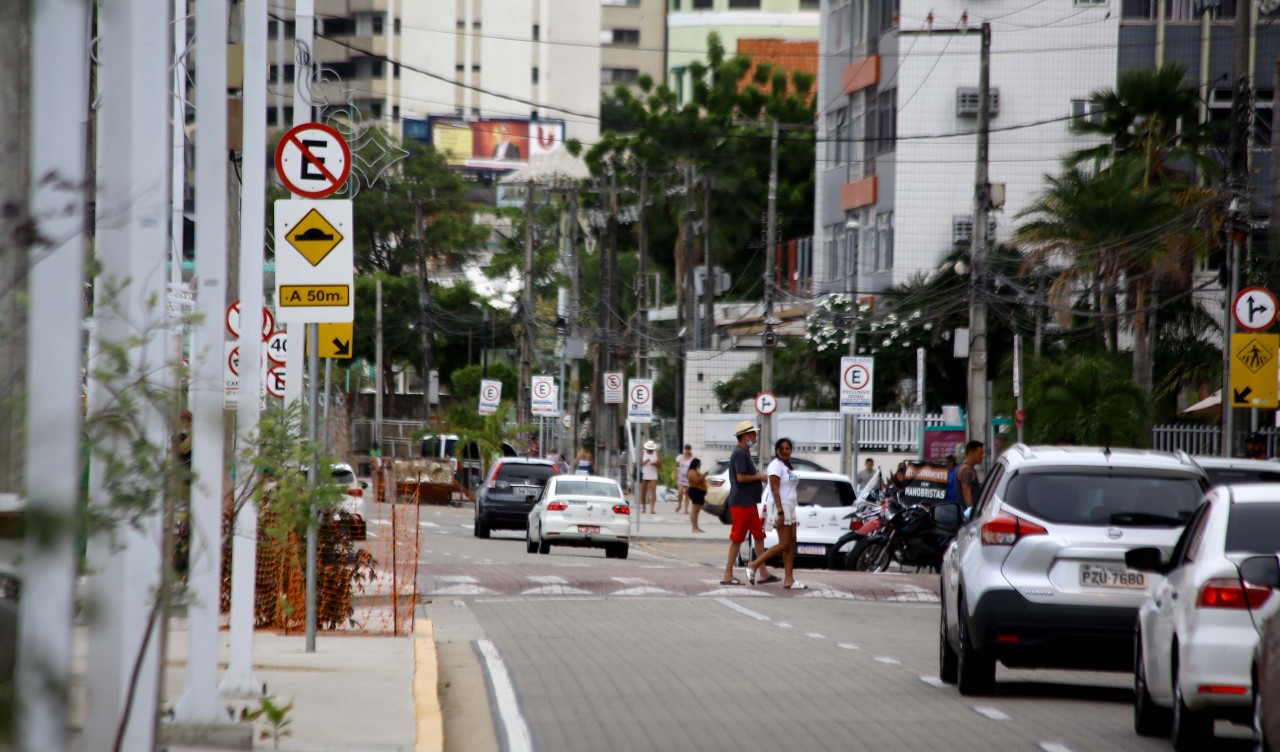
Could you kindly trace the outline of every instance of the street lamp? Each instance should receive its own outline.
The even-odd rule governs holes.
[[[857,233],[860,228],[860,224],[856,217],[850,216],[844,225],[847,257],[850,262],[845,274],[845,288],[848,295],[851,315],[850,324],[848,356],[852,357],[856,356],[856,338],[858,315],[859,314],[857,299],[859,268],[858,252],[859,246]],[[842,459],[845,463],[845,474],[851,477],[856,477],[859,448],[858,444],[857,415],[846,415],[844,421],[844,446],[849,448],[849,452],[842,452]]]

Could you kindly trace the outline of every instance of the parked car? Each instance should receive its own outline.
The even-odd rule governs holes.
[[[331,482],[343,492],[343,497],[332,511],[329,520],[343,537],[355,541],[363,541],[367,539],[367,530],[362,508],[364,493],[368,483],[359,481],[352,467],[345,463],[332,463],[330,467]],[[179,527],[180,548],[183,552],[182,565],[186,566],[185,550],[189,535],[185,525]]]
[[[1212,486],[1219,486],[1252,483],[1280,483],[1280,461],[1231,458],[1204,456],[1196,456],[1192,458],[1206,473]]]
[[[1241,570],[1245,560],[1262,553],[1273,560],[1280,545],[1280,489],[1265,484],[1216,486],[1199,505],[1170,556],[1154,546],[1130,550],[1124,561],[1133,570],[1163,577],[1149,588],[1138,615],[1134,670],[1135,684],[1134,727],[1142,735],[1172,735],[1176,751],[1204,749],[1213,739],[1215,718],[1246,724],[1252,722],[1252,666],[1260,621],[1280,610],[1280,597],[1273,597],[1272,585],[1250,583]]]
[[[797,541],[796,564],[826,566],[831,549],[850,528],[849,516],[853,514],[856,502],[856,492],[848,476],[834,473],[797,469]],[[744,565],[758,554],[753,539],[748,539],[749,546],[744,546],[739,556],[740,564]],[[778,535],[775,529],[767,531],[764,544],[767,549],[778,542]]]
[[[473,442],[459,446],[460,437],[455,434],[430,434],[422,438],[422,456],[426,458],[449,459],[453,465],[454,477],[468,489],[475,490],[480,485],[484,470],[481,450],[477,444]],[[522,453],[511,444],[505,442],[500,446],[504,457],[517,457]]]
[[[730,489],[728,469],[730,458],[725,457],[716,461],[709,472],[708,483],[708,490],[702,513],[718,517],[725,524],[731,524],[732,520],[727,505],[727,500]],[[812,461],[793,456],[791,463],[794,469],[830,473],[828,469]],[[763,472],[765,466],[756,458],[756,466]]]
[[[1018,444],[1006,451],[992,467],[970,518],[944,553],[941,577],[942,606],[939,639],[940,679],[957,684],[962,695],[990,694],[994,689],[997,660],[1008,666],[1108,670],[1128,670],[1133,664],[1133,625],[1137,610],[1145,598],[1147,575],[1125,567],[1124,553],[1138,545],[1172,549],[1208,484],[1204,472],[1186,455],[1137,450],[1083,447],[1034,447]]]
[[[481,538],[489,538],[493,529],[526,530],[529,513],[547,482],[558,474],[558,469],[554,462],[543,459],[505,457],[494,462],[490,468],[482,488],[476,498],[474,514],[474,535]]]
[[[1254,652],[1253,672],[1254,726],[1260,752],[1280,752],[1280,613],[1274,613],[1261,624],[1259,640]],[[1274,590],[1280,590],[1280,555],[1272,558],[1271,569],[1251,578],[1246,573],[1246,580],[1269,585]],[[1249,565],[1244,564],[1242,571]]]
[[[565,475],[551,478],[527,518],[526,548],[529,553],[548,554],[552,545],[603,548],[608,558],[626,559],[629,551],[630,508],[618,482],[612,479],[598,476]]]

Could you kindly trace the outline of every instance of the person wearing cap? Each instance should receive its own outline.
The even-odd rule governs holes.
[[[739,422],[735,429],[735,436],[738,442],[730,457],[729,472],[730,490],[728,500],[732,521],[727,561],[721,585],[743,585],[742,581],[735,577],[733,571],[741,546],[749,533],[755,539],[757,551],[764,551],[764,527],[759,508],[767,475],[757,471],[751,452],[758,438],[758,429],[750,420]],[[756,570],[746,572],[754,585],[757,582],[777,582],[779,578],[769,574],[766,564],[762,563]]]
[[[1250,459],[1268,460],[1266,437],[1259,433],[1255,432],[1246,438],[1246,456]]]
[[[658,444],[652,440],[645,442],[643,452],[641,456],[641,512],[643,512],[647,503],[650,514],[656,514],[656,489],[660,459],[658,451]]]
[[[691,445],[685,444],[683,453],[677,457],[677,471],[676,475],[677,487],[677,514],[690,514],[688,469],[694,458]]]

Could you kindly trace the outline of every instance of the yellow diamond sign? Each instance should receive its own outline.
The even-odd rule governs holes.
[[[292,246],[313,266],[318,266],[330,252],[342,242],[343,237],[333,225],[316,209],[312,208],[286,235],[287,242]]]

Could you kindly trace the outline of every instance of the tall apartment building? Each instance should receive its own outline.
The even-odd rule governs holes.
[[[668,83],[683,101],[690,94],[689,65],[695,61],[705,61],[708,35],[713,31],[719,34],[727,52],[732,54],[739,51],[739,40],[817,40],[819,35],[820,0],[669,0],[670,4],[667,16],[667,63]],[[802,50],[801,55],[812,54]]]
[[[990,182],[1004,185],[1005,206],[991,215],[997,241],[1009,238],[1015,216],[1041,193],[1044,175],[1058,172],[1061,157],[1093,143],[1068,131],[1068,117],[1082,112],[1091,91],[1116,85],[1120,13],[1115,0],[1053,0],[1031,4],[1023,0],[995,0],[977,5],[957,0],[823,0],[814,252],[815,288],[842,292],[852,275],[851,248],[858,241],[861,272],[860,291],[879,291],[907,281],[918,272],[931,272],[957,247],[967,247],[972,234],[980,23],[992,23],[990,78]],[[931,29],[974,32],[923,35],[904,33]],[[849,219],[857,220],[857,231],[845,230]]]
[[[566,136],[590,143],[598,139],[602,13],[600,0],[316,0],[316,62],[340,78],[340,83],[318,85],[316,93],[334,106],[352,105],[390,123],[442,115],[472,118],[514,118],[564,121]],[[288,123],[293,115],[285,100],[293,77],[292,24],[286,21],[273,24],[273,79],[284,95],[268,104],[278,108],[270,117]],[[293,0],[283,0],[277,13],[284,19],[293,19]]]
[[[619,83],[634,86],[641,75],[648,74],[658,85],[666,82],[666,0],[600,0],[602,20],[599,42],[601,46],[600,84],[603,93],[611,94]]]

